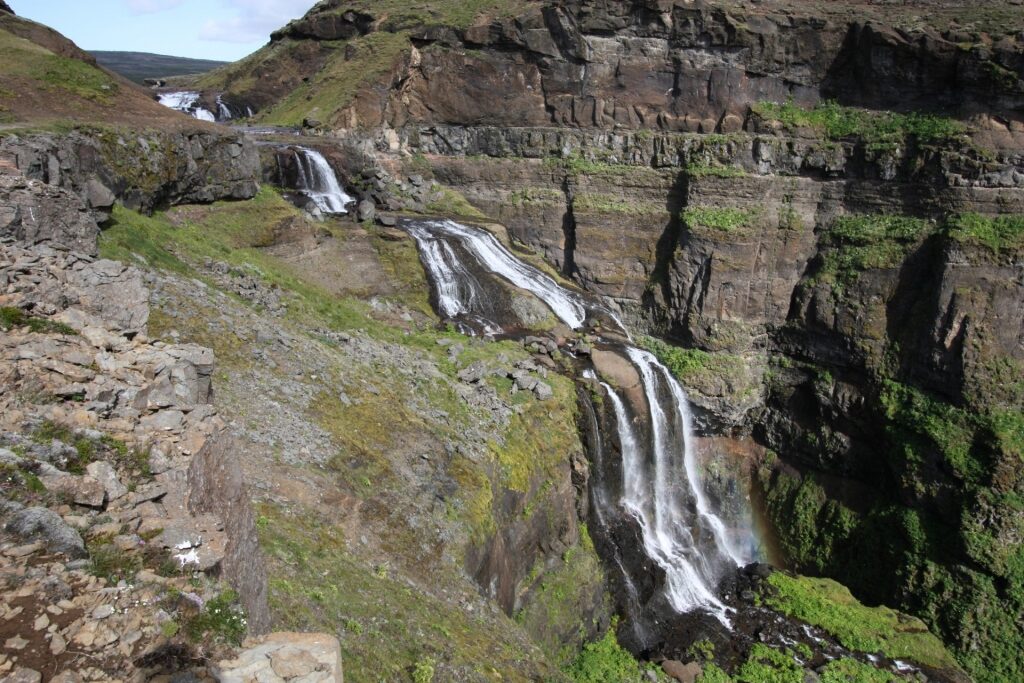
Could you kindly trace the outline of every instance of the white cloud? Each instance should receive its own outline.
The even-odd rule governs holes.
[[[185,0],[127,0],[128,7],[136,14],[144,14],[160,12],[173,8],[181,4]]]
[[[223,19],[206,21],[200,29],[200,38],[209,41],[240,43],[253,43],[267,40],[271,32],[284,26],[288,21],[302,16],[315,4],[317,0],[226,0],[233,15]],[[157,0],[138,0],[145,2]]]

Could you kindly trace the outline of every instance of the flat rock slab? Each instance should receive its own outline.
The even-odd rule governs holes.
[[[214,678],[221,683],[244,683],[255,680],[278,680],[308,683],[343,683],[343,672],[339,640],[332,635],[319,633],[283,633],[270,634],[259,638],[245,641],[246,649],[240,651],[234,659],[221,661],[213,669]]]

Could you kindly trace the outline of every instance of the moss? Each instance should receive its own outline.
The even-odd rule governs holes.
[[[587,644],[575,660],[566,670],[567,676],[576,683],[646,683],[650,680],[646,672],[651,671],[660,680],[666,680],[660,671],[649,666],[642,665],[617,642],[613,627],[600,640]]]
[[[562,666],[568,665],[579,651],[582,638],[597,625],[580,623],[580,606],[589,604],[604,591],[604,570],[585,526],[580,527],[580,541],[566,552],[554,568],[544,567],[542,558],[523,585],[527,592],[524,607],[516,613],[515,618],[556,663]]]
[[[829,140],[859,138],[870,144],[905,142],[909,137],[925,144],[938,144],[961,138],[967,130],[963,124],[953,119],[914,112],[906,114],[893,112],[879,112],[842,106],[833,101],[826,101],[810,109],[803,108],[790,101],[785,103],[760,102],[752,107],[753,112],[765,119],[777,121],[789,128],[810,128],[823,134]]]
[[[950,237],[957,242],[982,245],[994,252],[1016,251],[1024,247],[1024,215],[1011,215],[985,216],[974,213],[966,213],[953,216],[948,219],[946,228]]]
[[[699,179],[708,177],[725,179],[736,178],[742,178],[749,175],[743,168],[733,165],[725,165],[702,163],[695,163],[688,164],[686,171],[690,177]]]
[[[554,396],[547,401],[540,401],[531,397],[523,406],[522,412],[513,416],[505,432],[503,441],[491,444],[491,450],[502,470],[503,475],[501,483],[510,490],[526,493],[539,481],[548,479],[559,465],[568,461],[571,454],[581,450],[576,424],[577,407],[575,390],[571,381],[562,376],[550,375],[546,381],[553,388]]]
[[[821,672],[821,683],[897,683],[900,679],[888,672],[851,658],[844,658],[829,662]]]
[[[905,216],[882,214],[847,215],[838,219],[824,232],[823,239],[822,263],[815,277],[819,280],[832,283],[841,290],[856,281],[864,271],[899,267],[912,248],[934,229],[934,224],[926,220]]]
[[[639,344],[655,355],[683,384],[701,389],[707,389],[724,377],[736,379],[747,374],[747,363],[743,357],[723,352],[710,353],[699,349],[689,349],[675,346],[651,337],[642,337]]]
[[[853,598],[848,589],[832,580],[790,576],[777,571],[766,580],[771,588],[764,597],[766,604],[774,609],[818,627],[833,635],[843,646],[855,651],[869,653],[881,653],[890,658],[909,659],[923,665],[945,670],[958,670],[958,666],[939,639],[929,633],[924,623],[885,607],[866,607]]]
[[[74,335],[78,333],[66,324],[31,315],[17,308],[11,307],[0,307],[0,330],[9,331],[15,328],[26,327],[33,333],[51,334]]]
[[[580,213],[593,213],[616,214],[628,216],[667,215],[666,209],[654,203],[639,203],[632,199],[619,195],[595,193],[581,193],[575,195],[573,202],[573,211]]]
[[[736,675],[736,680],[741,683],[803,683],[804,677],[804,671],[795,661],[791,654],[771,648],[761,643],[755,643],[747,659],[740,668]]]
[[[557,671],[517,633],[517,627],[503,615],[480,614],[455,608],[405,580],[396,580],[350,553],[341,528],[323,522],[314,514],[291,513],[276,506],[265,505],[258,511],[268,522],[259,530],[260,544],[269,559],[269,603],[281,629],[335,632],[341,641],[346,680],[355,683],[408,680],[416,665],[431,657],[455,670],[481,671],[484,662],[499,675],[489,674],[488,679],[522,680],[524,670],[533,670],[542,678],[555,678]],[[443,585],[447,577],[436,575],[429,577],[430,586]]]
[[[682,219],[690,229],[702,228],[725,232],[734,232],[746,228],[751,227],[758,214],[757,210],[728,207],[696,206],[683,209]]]
[[[696,679],[696,683],[734,683],[734,679],[712,662],[704,665],[703,669]]]
[[[487,216],[474,206],[460,193],[452,188],[442,187],[441,191],[442,195],[440,199],[436,199],[430,202],[426,207],[427,212],[447,217],[466,218],[477,220],[488,220]]]

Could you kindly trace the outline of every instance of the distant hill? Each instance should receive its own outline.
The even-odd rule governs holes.
[[[201,74],[215,69],[226,64],[227,62],[186,58],[138,52],[90,51],[100,65],[140,84],[147,78],[161,78],[173,76]]]

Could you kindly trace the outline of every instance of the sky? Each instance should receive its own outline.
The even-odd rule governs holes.
[[[303,15],[317,0],[5,0],[17,14],[52,27],[73,40],[79,47],[90,50],[138,51],[185,57],[234,61],[249,54],[268,42],[270,32]]]

